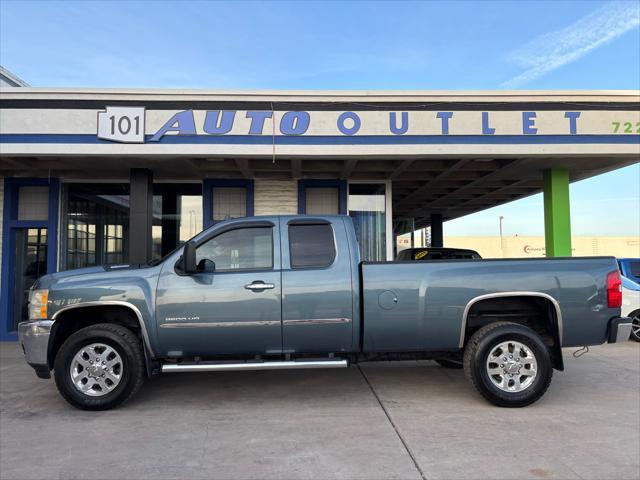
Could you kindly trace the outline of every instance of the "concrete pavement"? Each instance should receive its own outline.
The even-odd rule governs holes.
[[[565,350],[566,372],[556,372],[550,389],[540,402],[524,409],[502,409],[489,405],[469,386],[461,370],[446,370],[431,362],[373,363],[341,370],[168,374],[147,382],[137,397],[116,411],[86,413],[70,407],[58,394],[53,381],[39,380],[22,359],[16,343],[0,343],[0,479],[118,479],[123,478],[180,479],[422,479],[531,478],[640,479],[640,343],[629,343],[598,347],[577,360]]]

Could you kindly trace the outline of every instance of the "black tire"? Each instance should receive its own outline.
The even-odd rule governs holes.
[[[523,407],[533,403],[543,396],[551,382],[553,371],[549,352],[542,339],[537,333],[525,326],[508,322],[496,322],[483,327],[470,338],[465,348],[463,361],[465,373],[467,377],[478,391],[490,402],[497,406],[504,407]],[[528,387],[516,392],[504,391],[494,384],[487,370],[487,361],[491,352],[501,343],[508,341],[519,342],[530,350],[535,357],[537,365],[537,373]]]
[[[103,323],[90,326],[77,331],[66,340],[57,353],[54,364],[55,382],[60,393],[71,405],[84,410],[105,410],[113,408],[123,403],[135,394],[140,388],[144,382],[146,375],[143,350],[138,337],[130,330],[119,325]],[[114,349],[122,360],[122,371],[120,380],[113,390],[101,396],[90,396],[80,391],[73,383],[70,370],[75,355],[84,347],[94,343],[101,343]]]
[[[637,342],[640,342],[640,311],[636,311],[629,316],[632,317],[632,328],[629,339]]]
[[[444,368],[451,369],[462,369],[463,367],[463,363],[462,361],[458,361],[447,359],[435,359],[436,364],[437,363]]]

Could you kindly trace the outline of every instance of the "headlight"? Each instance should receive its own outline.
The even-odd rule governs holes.
[[[29,313],[29,320],[34,320],[47,319],[48,290],[44,289],[42,290],[34,290],[30,292],[29,301],[29,305],[28,309]]]

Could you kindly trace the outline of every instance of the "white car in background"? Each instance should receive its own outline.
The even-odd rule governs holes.
[[[640,285],[627,277],[622,276],[622,316],[628,317],[632,318],[632,327],[630,339],[640,342]]]

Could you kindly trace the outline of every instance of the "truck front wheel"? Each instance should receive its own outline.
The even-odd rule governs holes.
[[[133,332],[123,326],[105,323],[89,326],[76,332],[65,341],[56,355],[54,367],[56,385],[62,396],[75,407],[86,410],[104,410],[116,407],[136,393],[145,379],[144,357],[139,340]]]
[[[488,400],[495,405],[503,407],[524,407],[538,400],[546,391],[550,384],[553,371],[548,350],[540,336],[528,327],[510,322],[496,322],[483,327],[470,338],[464,353],[464,366],[465,374],[478,391]]]

